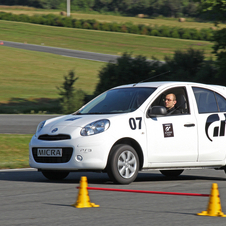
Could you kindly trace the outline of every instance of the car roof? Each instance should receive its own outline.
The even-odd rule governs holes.
[[[192,82],[174,81],[157,81],[153,82],[143,82],[131,84],[118,86],[113,88],[113,89],[117,88],[121,88],[138,87],[148,87],[157,88],[161,86],[162,88],[166,87],[170,85],[182,85],[180,86],[190,85],[199,86],[207,88],[213,88],[219,91],[223,91],[226,92],[226,88],[225,86],[209,84],[198,83]]]
[[[125,85],[122,85],[114,88],[120,88],[137,87],[150,87],[157,88],[161,86],[176,85],[199,85],[197,84],[201,85],[205,85],[205,84],[190,82],[186,82],[170,81],[157,81],[153,82],[147,82],[137,83]]]

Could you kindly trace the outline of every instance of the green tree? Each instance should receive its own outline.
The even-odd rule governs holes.
[[[94,94],[95,96],[109,89],[119,85],[134,83],[139,82],[143,80],[148,78],[152,73],[155,67],[154,62],[147,61],[146,57],[140,55],[133,58],[131,54],[127,53],[124,53],[121,57],[117,58],[117,59],[116,63],[110,62],[105,65],[100,71],[99,73],[99,77],[100,81],[97,86]]]
[[[165,62],[160,61],[154,58],[153,57],[152,61],[146,59],[146,57],[140,55],[134,58],[133,58],[131,54],[125,53],[117,59],[116,63],[109,62],[100,70],[99,75],[99,82],[94,93],[95,96],[111,88],[121,85],[141,82],[142,81],[168,81],[172,80],[177,81],[189,81],[207,83],[213,83],[215,80],[214,76],[216,72],[213,66],[213,60],[206,61],[204,57],[204,51],[197,50],[189,49],[185,51],[176,50],[172,58],[165,56]],[[170,71],[172,73],[167,73]]]
[[[226,0],[197,0],[195,1],[200,3],[199,4],[198,10],[202,13],[208,15],[206,16],[214,20],[216,25],[221,22],[226,20]]]
[[[59,99],[62,111],[62,113],[68,114],[66,113],[72,113],[79,109],[84,103],[85,94],[82,90],[74,88],[74,83],[78,80],[78,76],[76,79],[74,71],[69,71],[68,75],[66,76],[64,76],[64,80],[63,84],[59,87],[56,88],[59,90],[59,95],[61,96]]]
[[[205,64],[204,57],[204,51],[200,50],[196,50],[191,48],[185,51],[183,51],[179,50],[175,51],[174,55],[172,58],[168,57],[165,57],[166,66],[165,67],[172,72],[171,77],[172,80],[183,81],[190,81],[207,82],[203,80],[199,74],[199,79],[198,80],[197,75],[202,68]]]
[[[221,84],[226,85],[226,78],[225,74],[226,68],[226,30],[224,27],[223,29],[219,29],[215,31],[213,37],[211,37],[212,41],[214,42],[213,51],[217,58],[215,64],[217,71],[216,75],[215,76],[215,80],[217,84]],[[226,17],[226,0],[199,0],[198,2],[200,3],[199,8],[200,11],[205,14],[208,13],[214,20],[216,27],[221,22],[225,21]]]

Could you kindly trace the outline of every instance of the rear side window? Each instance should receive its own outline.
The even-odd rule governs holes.
[[[220,112],[225,112],[226,110],[226,99],[217,93],[213,91],[207,89],[195,87],[192,88],[194,93],[198,109],[199,113],[203,113]]]
[[[216,93],[215,92],[216,97],[220,112],[226,112],[226,102],[225,98],[224,98],[220,95]]]

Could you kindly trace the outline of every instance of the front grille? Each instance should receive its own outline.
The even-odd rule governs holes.
[[[45,134],[43,135],[41,135],[37,138],[40,140],[50,141],[65,140],[71,139],[71,136],[66,134],[51,135]]]
[[[64,163],[68,162],[71,158],[73,152],[73,148],[64,147],[63,149],[62,147],[62,157],[38,157],[37,154],[37,149],[39,148],[32,148],[32,153],[35,161],[39,163]]]

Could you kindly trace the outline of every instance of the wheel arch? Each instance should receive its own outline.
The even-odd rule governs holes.
[[[108,157],[107,166],[108,164],[110,155],[111,155],[112,150],[115,145],[121,144],[125,144],[129,145],[134,148],[137,153],[139,160],[139,170],[141,170],[143,168],[144,160],[143,152],[141,147],[137,141],[131,138],[121,138],[121,139],[116,142],[115,142],[110,151]]]

